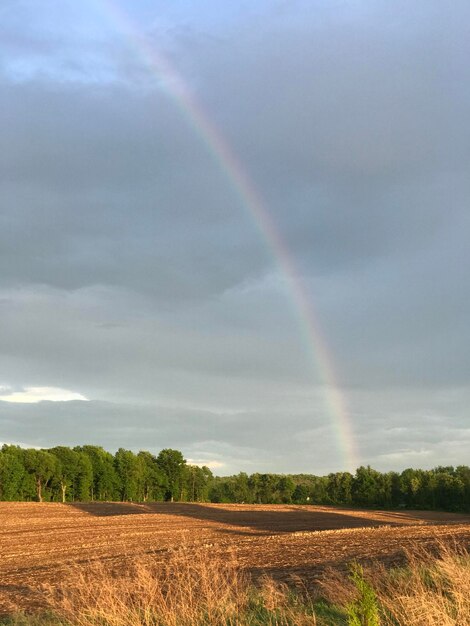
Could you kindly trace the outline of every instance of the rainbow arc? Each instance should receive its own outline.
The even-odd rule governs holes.
[[[263,199],[227,141],[199,104],[181,76],[167,59],[141,34],[128,15],[111,0],[93,0],[101,8],[104,15],[128,41],[135,54],[151,73],[155,75],[189,126],[207,148],[226,180],[253,221],[265,245],[273,256],[280,271],[285,278],[297,318],[308,346],[308,351],[324,392],[324,402],[329,415],[342,462],[347,470],[354,471],[359,462],[350,415],[333,366],[333,359],[321,332],[313,306],[306,292],[292,256]]]

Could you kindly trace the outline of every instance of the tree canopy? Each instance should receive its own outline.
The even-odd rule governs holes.
[[[268,504],[320,504],[377,508],[408,508],[456,511],[470,511],[470,468],[466,466],[447,466],[426,470],[409,468],[400,473],[394,472],[382,473],[368,466],[360,466],[355,473],[339,472],[323,476],[308,474],[285,475],[268,473],[256,473],[249,475],[243,472],[233,476],[214,477],[209,468],[188,464],[180,451],[166,448],[156,455],[146,451],[135,452],[121,448],[113,455],[99,446],[87,445],[75,447],[57,446],[48,450],[26,449],[12,445],[4,445],[0,450],[0,501],[132,501],[136,502],[175,501]]]

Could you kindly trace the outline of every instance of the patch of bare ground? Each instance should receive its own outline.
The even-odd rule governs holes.
[[[432,543],[436,538],[450,538],[462,545],[470,545],[470,516],[435,512],[402,511],[398,512],[368,511],[342,508],[284,505],[227,505],[167,503],[143,504],[115,503],[64,504],[48,503],[0,503],[0,611],[6,613],[18,608],[31,609],[42,607],[42,584],[53,584],[75,577],[78,566],[96,561],[118,568],[139,556],[151,554],[154,559],[164,561],[176,550],[192,551],[205,547],[211,557],[235,559],[239,566],[255,577],[266,573],[279,580],[288,581],[300,577],[308,584],[313,584],[326,567],[340,567],[353,559],[391,562],[400,561],[404,548],[411,545]]]

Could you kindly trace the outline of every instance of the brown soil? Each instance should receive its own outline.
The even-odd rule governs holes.
[[[256,576],[265,572],[284,581],[300,575],[307,583],[315,580],[326,566],[342,566],[353,559],[399,560],[404,547],[417,542],[428,543],[439,537],[452,537],[456,541],[470,545],[470,515],[416,511],[384,512],[325,507],[282,505],[227,505],[163,503],[147,504],[107,503],[76,504],[36,503],[2,503],[0,507],[0,612],[8,612],[17,608],[28,609],[41,606],[41,586],[73,578],[76,566],[93,560],[108,561],[117,567],[127,559],[150,553],[162,561],[169,550],[179,549],[192,550],[201,546],[207,546],[211,555],[224,558],[230,553],[240,565]]]

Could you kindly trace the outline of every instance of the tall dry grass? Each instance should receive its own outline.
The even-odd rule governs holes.
[[[455,543],[441,542],[429,548],[417,547],[406,551],[406,564],[393,568],[378,564],[354,567],[351,575],[332,570],[327,574],[314,594],[291,589],[266,577],[255,587],[233,556],[215,557],[210,548],[176,550],[163,558],[141,557],[117,568],[107,565],[94,563],[75,572],[72,583],[44,589],[49,608],[49,617],[17,617],[9,623],[18,626],[199,626],[205,625],[236,626],[337,626],[470,626],[470,556],[467,550]]]
[[[368,611],[369,616],[378,614],[380,626],[470,626],[470,555],[466,547],[451,541],[436,541],[435,544],[425,547],[416,545],[404,551],[405,564],[399,567],[387,567],[383,564],[373,564],[360,569],[366,590],[371,590],[375,598],[375,607]],[[331,602],[343,605],[348,615],[348,623],[368,626],[376,623],[372,617],[357,620],[357,615],[367,613],[365,604],[370,601],[370,593],[367,599],[364,592],[351,575],[330,571],[321,583],[324,596]]]
[[[411,626],[470,626],[470,555],[467,549],[456,544],[441,542],[431,550],[418,547],[407,551],[407,567],[386,571],[382,566],[375,578],[374,585],[380,601],[389,617],[384,623]]]
[[[195,626],[203,625],[250,626],[265,624],[284,626],[306,626],[316,624],[315,616],[307,603],[292,593],[286,585],[279,584],[268,578],[263,579],[259,587],[254,588],[248,577],[238,565],[234,557],[214,558],[209,549],[189,551],[183,549],[168,554],[164,562],[150,558],[139,558],[116,570],[101,564],[92,564],[85,569],[78,570],[74,578],[74,583],[45,589],[51,613],[63,623],[81,626]]]

